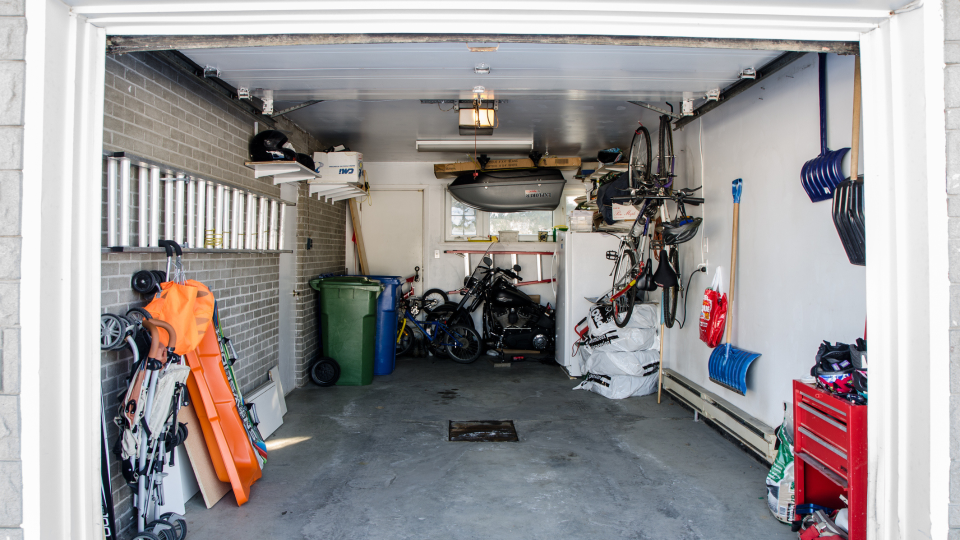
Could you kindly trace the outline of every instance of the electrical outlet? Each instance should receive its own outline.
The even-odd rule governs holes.
[[[434,258],[439,259],[440,257],[440,250],[435,250],[434,257]]]

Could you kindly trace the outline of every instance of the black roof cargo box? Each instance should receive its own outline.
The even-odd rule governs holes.
[[[448,186],[452,196],[465,205],[485,211],[498,212],[512,212],[538,210],[555,210],[559,205],[565,181],[560,170],[546,168],[528,169],[481,171],[475,178],[473,172],[462,173]]]

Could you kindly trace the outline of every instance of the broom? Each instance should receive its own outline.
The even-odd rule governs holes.
[[[714,349],[711,354],[708,365],[709,380],[745,396],[746,388],[746,373],[751,364],[760,354],[735,347],[731,345],[732,321],[732,313],[728,312],[726,317],[725,342]],[[737,179],[732,182],[732,191],[734,203],[731,259],[730,282],[728,297],[728,310],[732,310],[736,272],[739,217],[739,207],[742,190],[742,179]]]

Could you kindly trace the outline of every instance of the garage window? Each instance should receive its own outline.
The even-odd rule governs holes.
[[[446,241],[464,241],[475,236],[497,235],[502,230],[517,230],[520,234],[520,241],[536,241],[538,232],[551,230],[554,225],[555,215],[554,211],[500,212],[484,212],[467,206],[453,198],[450,194],[446,192],[445,237]]]

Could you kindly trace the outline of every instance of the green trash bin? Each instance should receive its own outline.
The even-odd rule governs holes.
[[[333,359],[339,364],[341,371],[337,385],[344,386],[369,385],[373,380],[376,339],[377,299],[383,288],[380,282],[362,277],[334,277],[310,281],[310,285],[319,292],[322,343],[323,355]]]

